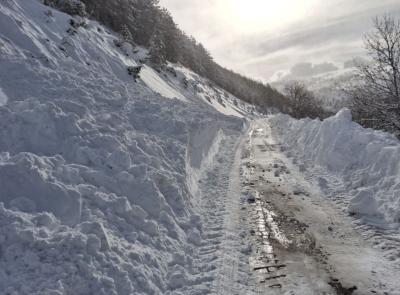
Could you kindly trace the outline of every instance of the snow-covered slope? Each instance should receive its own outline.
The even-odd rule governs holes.
[[[197,99],[200,99],[218,111],[226,115],[235,116],[242,118],[251,113],[255,113],[255,107],[244,102],[238,99],[229,93],[215,86],[213,83],[206,79],[181,66],[174,67],[174,73],[185,89],[189,96],[193,96]]]
[[[276,136],[281,137],[287,153],[295,159],[304,169],[311,172],[323,191],[341,204],[347,207],[349,214],[356,214],[366,222],[385,228],[398,228],[400,219],[400,142],[390,134],[363,128],[356,123],[352,122],[351,113],[348,109],[343,109],[335,116],[323,121],[306,119],[298,121],[284,115],[275,116],[270,119]]]
[[[130,45],[116,46],[117,35],[93,21],[64,14],[43,5],[37,0],[1,0],[0,5],[0,286],[1,294],[76,294],[122,295],[141,294],[185,294],[185,287],[197,280],[193,276],[192,253],[202,235],[202,221],[197,205],[200,197],[197,183],[201,174],[216,152],[225,133],[240,134],[245,126],[244,117],[253,109],[188,70],[176,65],[170,65],[170,70],[159,73],[148,66],[144,67],[141,80],[136,83],[128,73],[127,67],[137,65],[139,59]]]
[[[336,112],[340,110],[340,109],[349,105],[350,99],[345,90],[351,89],[360,82],[359,75],[354,67],[351,68],[339,69],[338,70],[308,77],[297,77],[289,75],[273,82],[271,84],[283,92],[285,86],[292,81],[300,81],[306,85],[309,90],[313,92],[324,108],[329,111]]]
[[[151,89],[155,92],[167,98],[175,98],[180,99],[183,101],[187,101],[187,100],[180,92],[169,85],[157,74],[157,72],[148,66],[144,65],[140,75],[143,82]]]

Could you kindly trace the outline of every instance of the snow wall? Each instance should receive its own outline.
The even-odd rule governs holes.
[[[245,123],[242,119],[224,115],[192,97],[174,99],[175,93],[182,93],[179,88],[170,89],[162,76],[151,70],[152,78],[135,83],[126,68],[137,65],[134,51],[129,44],[117,47],[118,36],[96,22],[67,15],[43,5],[37,0],[4,0],[0,6],[0,293],[26,295],[114,295],[185,294],[185,286],[197,283],[193,268],[192,256],[202,237],[202,220],[196,205],[200,196],[196,184],[205,168],[211,161],[225,132],[236,132],[239,138]],[[170,96],[162,96],[168,90]]]
[[[296,120],[286,115],[277,115],[270,119],[276,138],[282,141],[283,149],[299,163],[318,183],[323,191],[333,198],[341,198],[340,203],[345,203],[350,214],[355,214],[369,222],[385,227],[398,227],[400,220],[400,142],[393,136],[389,134],[364,128],[352,121],[351,111],[347,109],[343,109],[336,115],[323,121],[310,119]]]

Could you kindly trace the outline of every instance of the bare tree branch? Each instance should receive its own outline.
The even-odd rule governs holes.
[[[374,30],[364,36],[364,46],[372,62],[357,63],[358,71],[363,82],[352,91],[351,95],[353,99],[352,107],[355,119],[365,126],[390,131],[400,135],[400,22],[388,14],[386,14],[380,17],[376,17],[373,22]]]

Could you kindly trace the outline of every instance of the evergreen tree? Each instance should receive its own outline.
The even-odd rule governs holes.
[[[151,38],[154,34],[154,28],[157,22],[158,11],[159,9],[158,4],[158,0],[137,0],[134,2],[132,2],[134,6],[133,18],[134,22],[134,37],[137,42],[145,46],[149,46],[150,44]]]
[[[125,23],[122,27],[122,31],[121,29],[120,34],[123,40],[124,41],[129,43],[132,44],[134,43],[134,40],[131,32],[126,24]]]
[[[167,59],[166,56],[166,48],[162,34],[163,33],[158,30],[156,30],[152,37],[150,41],[149,51],[150,59],[151,62],[158,67],[161,67],[166,64]]]
[[[170,14],[166,9],[162,9],[160,12],[158,27],[164,37],[165,51],[165,55],[168,61],[175,63],[179,61],[179,55],[181,51],[180,44],[180,32],[177,27],[177,26],[173,20],[172,16]]]

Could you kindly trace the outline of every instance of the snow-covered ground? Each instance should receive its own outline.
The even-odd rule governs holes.
[[[125,295],[138,294],[205,294],[209,292],[199,282],[196,250],[208,229],[203,227],[205,217],[201,199],[204,191],[198,185],[229,133],[231,143],[239,140],[247,122],[242,118],[253,109],[244,103],[233,104],[238,100],[180,66],[170,64],[170,70],[158,72],[145,64],[141,78],[136,82],[128,73],[128,67],[137,66],[140,58],[130,44],[117,45],[120,37],[96,22],[60,13],[34,0],[2,0],[0,7],[0,294],[24,295],[89,294]],[[203,99],[206,94],[210,101]]]

